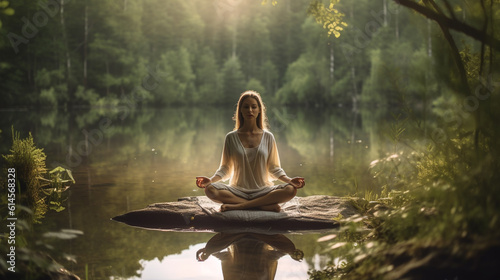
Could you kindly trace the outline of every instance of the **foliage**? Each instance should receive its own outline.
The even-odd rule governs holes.
[[[15,13],[14,9],[13,9],[9,7],[9,1],[8,1],[2,0],[4,1],[0,1],[0,10],[1,14],[9,16],[11,16]],[[0,29],[2,26],[2,22],[0,19]]]
[[[224,83],[234,78],[225,76],[224,64],[236,56],[240,64],[241,80],[233,89],[240,92],[252,78],[259,80],[270,97],[280,103],[307,99],[309,104],[356,104],[360,100],[367,106],[393,105],[398,103],[399,95],[404,93],[409,101],[430,103],[439,90],[437,81],[448,81],[457,93],[474,86],[472,80],[459,73],[490,70],[471,55],[479,56],[484,61],[494,59],[495,48],[490,41],[496,38],[493,17],[498,8],[497,2],[484,0],[483,6],[478,3],[468,6],[462,1],[456,1],[450,6],[432,1],[421,3],[412,0],[398,1],[341,1],[337,0],[281,2],[273,1],[271,6],[249,1],[220,1],[216,4],[205,1],[181,1],[135,0],[112,3],[94,0],[73,2],[65,1],[64,8],[49,12],[33,1],[21,0],[13,2],[1,1],[2,5],[17,12],[2,20],[0,48],[1,59],[0,72],[3,82],[0,86],[6,106],[42,105],[51,107],[78,104],[94,106],[123,106],[122,97],[132,95],[141,87],[142,104],[196,103],[210,95],[210,103],[228,102]],[[449,52],[448,38],[434,21],[446,24],[455,22],[458,17],[464,19],[457,25],[458,31],[471,30],[476,33],[457,34],[453,36],[457,51]],[[38,13],[47,15],[47,22],[39,26],[31,16]],[[81,86],[95,94],[87,99],[81,96]],[[463,67],[457,69],[457,57],[463,58]],[[474,27],[485,18],[483,31]],[[430,17],[431,21],[411,12],[410,9]],[[474,42],[484,32],[486,41]],[[20,36],[17,41],[8,34]],[[464,86],[463,80],[468,80],[470,86]],[[462,41],[470,51],[461,47]],[[464,61],[473,61],[477,64],[468,64]]]
[[[59,263],[54,260],[54,257],[66,261],[76,263],[76,256],[55,250],[52,239],[58,242],[75,238],[83,234],[80,230],[63,229],[57,232],[45,232],[40,238],[34,238],[35,233],[32,225],[24,219],[18,219],[16,223],[16,230],[18,234],[16,236],[16,258],[15,273],[8,271],[6,265],[7,261],[3,258],[8,254],[9,246],[3,246],[0,250],[2,254],[0,268],[0,277],[7,279],[24,279],[28,280],[47,279],[60,279],[60,277],[66,277],[63,279],[78,279],[77,276],[67,270]],[[28,208],[23,208],[23,212],[26,212],[26,218],[33,214]],[[1,241],[7,243],[7,234],[0,236]]]
[[[53,87],[49,89],[45,89],[41,91],[39,101],[41,106],[44,107],[57,107],[57,99],[55,95]]]
[[[467,126],[457,127],[452,125],[443,129],[448,138],[430,138],[411,141],[402,136],[408,123],[402,126],[396,124],[392,133],[400,135],[396,139],[399,152],[374,161],[370,165],[370,171],[381,190],[381,194],[374,194],[368,189],[364,194],[364,198],[351,198],[350,200],[363,215],[362,218],[341,219],[342,224],[349,224],[357,231],[366,227],[370,230],[348,242],[359,244],[358,248],[347,250],[342,254],[346,259],[346,265],[341,267],[332,263],[326,271],[312,272],[313,278],[320,279],[325,272],[346,279],[398,279],[404,275],[416,278],[420,270],[433,269],[448,276],[451,271],[467,270],[462,273],[477,273],[476,268],[464,269],[471,266],[470,262],[488,253],[487,246],[495,246],[498,237],[500,209],[497,199],[500,195],[498,188],[492,188],[500,178],[497,171],[500,166],[498,145],[494,144],[498,141],[484,134],[475,144],[474,135]],[[403,146],[419,146],[407,144],[424,140],[428,142],[425,149],[410,148],[409,152],[403,152]],[[483,261],[482,265],[485,275],[496,275],[489,261]],[[435,256],[445,260],[444,265],[439,268],[432,268]],[[464,250],[455,250],[459,247],[466,247],[469,253],[463,255]],[[457,115],[456,107],[449,107],[450,113]],[[340,233],[353,232],[350,228],[341,229]],[[336,239],[331,246],[345,241]],[[321,241],[334,239],[324,236]]]
[[[16,273],[7,272],[6,262],[3,258],[0,267],[0,276],[12,279],[41,279],[58,277],[60,275],[73,276],[59,264],[46,252],[55,250],[45,238],[71,239],[83,233],[81,231],[71,230],[63,230],[57,233],[46,232],[43,239],[32,242],[35,238],[30,237],[33,233],[33,225],[41,222],[48,208],[58,212],[64,209],[61,203],[63,199],[63,192],[69,188],[69,184],[75,182],[70,170],[61,167],[57,167],[48,173],[48,179],[44,177],[46,173],[46,156],[42,149],[36,147],[31,132],[25,140],[12,128],[12,146],[9,154],[3,156],[7,167],[15,170],[17,191],[16,202],[16,228],[15,243],[10,242],[7,244],[16,244]],[[0,202],[1,212],[7,214],[7,196],[3,196]],[[61,252],[56,252],[66,259],[74,261],[75,257]],[[6,256],[10,246],[2,246],[2,256]],[[8,233],[0,236],[0,241],[7,243]],[[0,189],[5,190],[6,186],[1,184]],[[1,171],[6,173],[7,169]]]
[[[340,0],[329,0],[329,4],[327,8],[322,1],[311,1],[308,8],[308,14],[314,17],[317,23],[322,25],[323,28],[328,30],[328,36],[333,34],[336,38],[340,37],[340,32],[344,29],[342,26],[346,27],[348,24],[342,21],[345,15],[334,7],[339,3]],[[279,3],[276,1],[272,1],[272,5],[275,6]],[[262,5],[268,4],[266,0],[263,0]]]
[[[223,76],[222,85],[222,93],[220,103],[231,103],[238,99],[239,94],[241,94],[245,89],[245,81],[243,72],[241,70],[241,65],[239,59],[236,57],[231,57],[225,62],[222,68],[222,78]]]
[[[245,87],[245,89],[252,90],[256,91],[264,95],[266,94],[266,90],[262,84],[259,80],[255,78],[251,78],[247,83]]]
[[[2,30],[0,74],[4,81],[0,86],[5,95],[5,106],[43,105],[48,107],[74,105],[113,107],[125,106],[130,96],[139,97],[141,104],[160,105],[196,103],[203,99],[211,104],[233,102],[226,99],[240,93],[253,78],[259,80],[270,100],[285,103],[307,100],[307,105],[355,103],[361,93],[364,80],[368,76],[371,62],[366,58],[371,48],[355,46],[359,31],[372,17],[371,13],[354,10],[348,4],[338,0],[285,2],[273,1],[273,5],[263,5],[250,1],[227,1],[223,6],[207,1],[168,1],[148,0],[143,3],[137,0],[112,3],[92,0],[65,3],[64,8],[47,15],[47,25],[37,26],[28,15],[48,12],[35,3],[25,0],[10,3],[16,14],[7,19]],[[16,41],[13,45],[7,34],[23,35],[23,17],[31,21],[34,33],[27,43]],[[425,42],[414,36],[414,32],[406,31],[409,25],[400,21],[400,34],[410,34],[407,39],[417,45]],[[388,30],[383,38],[370,34],[368,41],[383,41],[389,44],[397,39],[393,36],[388,36]],[[361,4],[371,11],[380,9],[381,3],[363,0]],[[354,46],[355,55],[345,56],[346,43]],[[392,30],[392,25],[380,29]],[[384,100],[370,99],[378,103]],[[335,36],[325,36],[329,32]],[[415,48],[406,52],[411,54]]]
[[[62,212],[65,208],[62,204],[67,198],[63,197],[64,192],[69,189],[69,185],[75,183],[71,170],[59,166],[48,172],[49,179],[43,179],[46,183],[43,187],[43,193],[47,196],[49,204],[49,209],[58,212]]]
[[[92,89],[84,90],[86,89],[82,86],[78,86],[76,91],[75,94],[75,98],[77,98],[81,103],[82,101],[90,105],[94,105],[105,103],[101,101],[103,99]]]
[[[158,88],[153,91],[160,98],[155,98],[163,104],[175,104],[184,103],[187,101],[198,101],[198,96],[194,86],[195,78],[190,60],[190,55],[187,49],[183,47],[177,51],[169,51],[162,56],[159,62],[157,75],[160,76]]]
[[[370,55],[371,67],[370,75],[365,83],[361,97],[362,102],[368,106],[372,104],[387,106],[401,105],[403,96],[408,99],[407,102],[426,102],[427,98],[437,95],[437,86],[438,82],[432,75],[432,59],[426,53],[426,49],[419,45],[420,49],[412,50],[413,47],[410,42],[404,42],[396,42],[388,46],[384,46],[373,50]]]
[[[326,70],[327,63],[326,59],[318,57],[311,53],[307,53],[300,56],[296,61],[289,65],[285,78],[286,84],[276,94],[276,98],[279,102],[287,104],[297,103],[304,104],[317,104],[319,100],[323,100],[327,84],[325,81],[325,77],[328,73]]]
[[[45,203],[45,199],[41,194],[41,180],[46,171],[45,161],[46,156],[42,149],[36,147],[31,132],[26,139],[21,139],[20,132],[15,132],[12,126],[12,146],[8,155],[2,155],[10,169],[14,167],[16,171],[18,191],[24,198],[23,204],[33,209],[33,218],[36,221],[43,217],[48,208]]]
[[[500,195],[498,188],[492,188],[500,178],[498,173],[500,153],[497,134],[498,128],[491,121],[498,118],[498,88],[491,78],[497,76],[497,61],[491,57],[493,47],[483,40],[476,42],[464,38],[460,48],[453,37],[447,37],[448,27],[442,23],[441,28],[447,43],[427,50],[421,48],[409,57],[406,51],[413,46],[394,44],[384,48],[374,48],[371,54],[372,67],[370,77],[363,90],[364,103],[381,99],[374,94],[384,91],[384,96],[400,101],[402,114],[393,113],[394,121],[390,128],[394,146],[393,153],[372,162],[369,167],[376,184],[382,191],[378,194],[368,190],[360,194],[363,198],[351,199],[356,208],[365,214],[359,221],[344,220],[356,228],[368,227],[370,231],[354,240],[352,244],[362,243],[359,248],[346,250],[343,255],[346,259],[346,265],[341,266],[331,263],[325,272],[313,272],[312,276],[319,279],[328,273],[346,279],[398,279],[407,277],[418,279],[423,271],[435,271],[436,275],[450,276],[451,272],[462,271],[462,275],[475,275],[480,269],[482,274],[494,278],[497,273],[493,260],[483,260],[480,265],[471,268],[471,264],[491,252],[498,253],[499,208],[497,199]],[[433,114],[440,121],[437,127],[416,120],[415,113],[409,105],[420,94],[426,111],[430,96],[440,91],[441,97],[434,99]],[[421,131],[421,137],[414,139],[406,136],[406,128],[411,125]],[[431,58],[430,51],[442,53],[451,52],[449,57]],[[439,79],[432,78],[425,74],[424,68],[432,70]],[[434,263],[437,259],[445,261],[438,268]],[[330,248],[335,249],[342,247],[336,241]],[[409,79],[413,72],[422,73],[417,77]],[[435,5],[434,1],[423,1],[428,6]],[[423,142],[426,149],[415,149]],[[445,62],[430,68],[437,61]],[[331,240],[327,235],[320,240]],[[433,10],[442,13],[436,5]],[[439,81],[445,81],[445,89]],[[495,9],[492,2],[491,13]],[[400,59],[390,59],[395,55]]]
[[[48,172],[48,178],[45,178],[47,172],[45,162],[46,156],[42,149],[36,147],[31,132],[26,139],[21,139],[20,133],[15,131],[12,126],[12,136],[13,134],[12,146],[9,154],[2,156],[6,161],[7,167],[15,169],[16,175],[18,192],[21,196],[19,198],[20,205],[24,205],[31,209],[32,213],[31,217],[33,222],[40,222],[44,216],[48,208],[59,212],[63,209],[61,203],[64,199],[62,195],[69,187],[69,183],[74,183],[71,170],[57,167]],[[28,212],[20,212],[26,214]]]
[[[315,18],[317,23],[322,24],[323,28],[328,30],[328,36],[333,34],[336,38],[340,37],[340,33],[344,28],[342,27],[347,27],[349,25],[347,23],[342,21],[345,15],[335,8],[333,7],[341,0],[331,0],[328,8],[320,1],[314,1],[309,5],[308,13]]]
[[[205,47],[201,52],[196,60],[198,65],[194,66],[196,88],[198,89],[198,93],[199,101],[204,102],[213,102],[213,98],[215,100],[220,91],[221,85],[219,71],[219,67],[213,51],[209,48]]]

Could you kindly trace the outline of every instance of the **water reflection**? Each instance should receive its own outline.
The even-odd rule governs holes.
[[[209,240],[204,248],[198,250],[195,257],[200,261],[205,261],[212,255],[220,260],[224,279],[275,279],[279,259],[286,255],[297,261],[301,261],[304,257],[303,251],[297,249],[292,241],[282,234],[269,235],[253,233],[218,233]]]
[[[43,223],[35,228],[35,232],[58,231],[63,228],[82,230],[84,235],[72,241],[53,243],[54,251],[75,255],[78,262],[66,264],[67,268],[83,278],[88,273],[90,279],[108,279],[112,277],[152,279],[139,274],[143,267],[140,262],[150,263],[154,260],[175,259],[175,265],[168,266],[177,268],[181,252],[190,255],[186,263],[203,266],[194,259],[197,248],[188,252],[192,246],[207,242],[210,237],[207,233],[186,234],[143,231],[110,222],[111,217],[158,202],[175,201],[180,197],[204,195],[193,183],[193,178],[201,174],[208,174],[218,167],[225,134],[233,128],[232,108],[190,108],[145,109],[132,112],[123,120],[116,111],[105,109],[92,109],[88,111],[42,111],[0,112],[0,153],[8,153],[11,143],[11,125],[25,137],[31,130],[36,143],[47,153],[48,168],[53,168],[54,162],[71,167],[77,183],[70,188],[64,211],[48,213]],[[308,186],[301,190],[300,196],[321,194],[342,196],[373,188],[373,180],[368,172],[369,164],[394,149],[393,141],[383,133],[391,130],[392,117],[382,110],[377,114],[363,111],[358,113],[342,109],[309,110],[302,108],[281,108],[270,112],[271,129],[277,140],[283,167],[290,175],[299,174],[308,179]],[[307,278],[307,266],[312,267],[317,237],[309,235],[289,237],[307,254],[305,260],[300,263],[302,279]],[[297,261],[284,255],[281,260],[276,279],[285,268],[298,269]],[[102,138],[97,133],[105,120],[111,121],[107,130],[102,130]],[[216,257],[212,257],[202,264],[207,265],[212,261],[220,262]],[[169,279],[186,279],[182,277],[169,276]],[[169,244],[164,247],[157,244]]]

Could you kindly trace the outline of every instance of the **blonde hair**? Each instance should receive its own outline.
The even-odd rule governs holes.
[[[259,93],[253,90],[249,90],[242,93],[239,99],[235,113],[233,117],[235,121],[235,125],[234,130],[237,130],[243,126],[244,120],[243,116],[240,111],[243,101],[250,97],[254,98],[257,102],[260,109],[260,113],[257,117],[256,121],[257,125],[260,129],[267,130],[269,129],[268,121],[266,113],[266,108]]]

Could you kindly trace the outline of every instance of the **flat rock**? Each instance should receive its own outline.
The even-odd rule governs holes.
[[[131,226],[164,231],[198,231],[221,232],[237,232],[244,231],[248,232],[267,233],[312,232],[324,231],[336,228],[340,225],[335,219],[341,215],[345,218],[358,213],[352,205],[343,198],[323,195],[297,197],[292,201],[283,205],[281,213],[255,210],[241,210],[222,212],[217,211],[220,205],[209,201],[206,197],[200,196],[181,198],[175,202],[155,203],[143,209],[132,211],[111,219]]]

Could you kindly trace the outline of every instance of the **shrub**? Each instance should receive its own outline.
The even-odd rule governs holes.
[[[7,163],[7,168],[15,168],[18,192],[21,194],[21,203],[31,208],[34,212],[33,217],[35,221],[43,217],[47,209],[45,202],[45,198],[41,195],[41,180],[46,171],[45,161],[46,156],[42,149],[36,147],[31,132],[26,139],[21,139],[19,132],[15,132],[12,127],[13,144],[9,154],[3,156]]]

